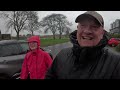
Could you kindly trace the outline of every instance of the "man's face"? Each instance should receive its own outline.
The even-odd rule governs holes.
[[[37,42],[30,42],[29,45],[30,49],[33,50],[37,49]]]
[[[96,46],[100,41],[103,37],[104,31],[103,27],[98,25],[92,20],[88,21],[86,20],[84,21],[83,21],[79,23],[78,22],[77,30],[78,28],[77,33],[77,38],[78,42],[81,47],[87,47]]]

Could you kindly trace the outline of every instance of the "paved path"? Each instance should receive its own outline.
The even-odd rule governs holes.
[[[69,41],[68,43],[59,44],[51,46],[45,47],[44,49],[48,51],[50,50],[50,52],[53,56],[53,58],[64,48],[72,47],[72,45]]]

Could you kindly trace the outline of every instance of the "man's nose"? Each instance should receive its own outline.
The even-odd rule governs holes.
[[[91,34],[92,32],[91,27],[89,26],[85,28],[84,33]]]

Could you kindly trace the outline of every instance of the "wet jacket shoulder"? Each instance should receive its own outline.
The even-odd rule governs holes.
[[[105,64],[107,68],[106,69],[106,70],[108,74],[111,73],[111,75],[110,79],[120,79],[120,55],[116,53],[115,53],[112,51],[108,49],[104,49],[107,50],[107,54],[105,56]],[[106,75],[107,75],[107,74],[106,73]]]
[[[94,62],[92,66],[92,64],[90,65],[89,65],[85,70],[83,66],[83,70],[81,69],[76,69],[76,65],[75,67],[74,64],[76,58],[73,54],[72,48],[68,48],[63,50],[58,54],[53,62],[52,67],[51,67],[46,75],[46,79],[120,79],[120,56],[115,54],[107,49],[104,50],[104,52],[101,57],[99,61],[98,59],[98,62]],[[80,72],[81,70],[83,75],[80,74]],[[89,70],[90,69],[92,70]]]
[[[62,69],[67,65],[68,66],[70,66],[69,63],[70,65],[69,61],[72,60],[74,61],[73,58],[72,48],[67,48],[62,50],[57,54],[57,55],[54,60],[51,66],[46,75],[46,79],[57,79],[62,78],[61,75],[62,75],[61,71],[65,72],[66,71],[62,71],[66,69]],[[64,78],[64,73],[63,76]]]

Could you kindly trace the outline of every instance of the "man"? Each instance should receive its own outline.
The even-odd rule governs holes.
[[[22,67],[21,74],[20,78],[23,79],[28,79],[26,78],[35,79],[44,79],[45,77],[45,75],[48,69],[51,65],[52,64],[52,60],[48,53],[47,53],[40,49],[40,40],[39,36],[33,36],[28,39],[28,43],[30,50],[31,51],[27,53],[24,60]]]
[[[47,73],[46,75],[46,79],[120,79],[120,56],[115,54],[111,52],[106,48],[105,47],[107,44],[108,40],[106,31],[104,29],[104,24],[103,17],[98,13],[94,11],[88,11],[83,14],[79,15],[76,19],[75,22],[78,23],[77,28],[77,30],[76,30],[70,34],[70,39],[73,45],[73,47],[62,50],[61,51],[55,58],[51,67]]]

